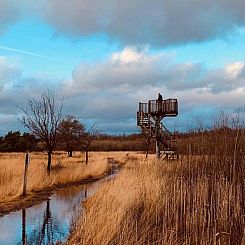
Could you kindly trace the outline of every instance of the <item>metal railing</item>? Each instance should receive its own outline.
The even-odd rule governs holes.
[[[139,102],[139,112],[149,113],[148,112],[148,103],[143,103]]]
[[[164,135],[169,141],[171,139],[171,135],[172,135],[170,131],[161,123],[160,123],[159,127],[160,125],[160,132],[164,134]]]
[[[178,114],[178,103],[177,99],[168,99],[166,100],[151,100],[149,101],[148,112],[153,115],[158,114],[165,116],[177,116]]]
[[[155,126],[157,126],[154,119],[149,113],[144,113],[142,110],[141,112],[137,112],[137,126],[148,126],[148,128],[151,132],[151,128],[155,128]],[[159,129],[160,134],[165,137],[165,138],[169,140],[171,137],[171,133],[161,122],[158,127]],[[145,124],[144,120],[146,120],[147,125],[143,125]]]

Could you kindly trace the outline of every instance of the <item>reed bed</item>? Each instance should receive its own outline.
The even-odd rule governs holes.
[[[228,157],[214,155],[186,156],[176,161],[155,161],[151,159],[146,161],[139,157],[130,157],[124,168],[115,180],[103,185],[95,196],[89,199],[86,205],[86,213],[79,217],[68,244],[100,245],[133,244],[217,244],[245,244],[245,162],[244,155]]]

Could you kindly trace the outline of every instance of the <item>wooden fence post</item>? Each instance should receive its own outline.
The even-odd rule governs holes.
[[[107,158],[108,166],[108,167],[110,170],[110,174],[114,173],[113,172],[113,170],[114,158]]]
[[[26,194],[27,181],[27,177],[29,162],[30,158],[29,157],[29,151],[26,152],[25,163],[24,176],[23,191],[23,195],[25,198]]]

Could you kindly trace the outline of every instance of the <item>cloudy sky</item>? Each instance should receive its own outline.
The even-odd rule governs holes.
[[[69,114],[74,115],[84,122],[96,122],[98,128],[108,133],[128,133],[136,131],[135,115],[139,101],[144,102],[157,97],[158,92],[162,93],[164,98],[178,98],[179,102],[180,114],[178,118],[171,119],[166,122],[171,130],[175,125],[178,130],[185,130],[192,126],[196,118],[202,118],[209,122],[219,110],[245,106],[245,0],[184,0],[77,0],[70,1],[64,0],[0,0],[0,136],[11,130],[24,130],[18,123],[18,105],[24,105],[28,98],[38,98],[44,89],[51,88],[56,91],[58,98],[64,97],[64,115]]]

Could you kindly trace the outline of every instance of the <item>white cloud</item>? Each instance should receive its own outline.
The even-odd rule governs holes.
[[[81,63],[78,67],[74,69],[72,76],[72,81],[67,82],[66,85],[68,91],[75,94],[80,91],[87,93],[94,93],[103,92],[104,90],[120,94],[134,92],[139,89],[143,89],[148,86],[156,87],[164,85],[166,88],[180,90],[201,86],[201,84],[195,84],[200,82],[200,77],[202,73],[202,69],[200,65],[187,63],[185,64],[174,64],[173,60],[169,55],[164,53],[152,54],[147,50],[136,51],[136,49],[127,47],[123,50],[114,54],[106,60],[100,63],[92,64]]]
[[[240,61],[226,65],[225,70],[227,74],[234,78],[236,78],[241,72],[244,68],[245,65],[244,62],[238,62]]]
[[[1,90],[5,87],[3,86],[7,86],[12,82],[13,82],[21,77],[22,73],[21,69],[17,61],[14,59],[9,58],[4,56],[0,56],[0,90]]]
[[[173,57],[165,53],[152,54],[148,49],[138,50],[132,47],[128,47],[123,50],[112,55],[102,62],[93,64],[82,63],[75,68],[72,75],[72,79],[68,81],[52,83],[52,88],[56,90],[60,97],[64,95],[64,115],[69,114],[74,115],[82,120],[92,120],[98,122],[100,126],[108,132],[117,130],[121,132],[130,131],[135,131],[136,127],[135,122],[135,117],[138,106],[138,102],[146,102],[157,97],[158,92],[161,92],[165,98],[171,97],[179,99],[180,114],[178,118],[178,123],[183,129],[186,125],[187,117],[194,116],[199,112],[205,111],[205,117],[211,111],[215,111],[227,107],[231,108],[234,107],[244,106],[245,90],[243,62],[239,61],[227,65],[222,68],[218,69],[207,70],[199,64],[186,63],[176,64]],[[11,118],[11,123],[14,117],[17,123],[17,110],[16,105],[26,103],[28,98],[33,97],[39,97],[42,90],[50,86],[50,81],[39,78],[33,78],[23,77],[21,69],[5,57],[0,57],[0,75],[5,81],[2,85],[2,91],[0,91],[0,114],[9,115],[5,118]],[[128,127],[120,129],[119,125],[124,125],[128,123]],[[10,130],[13,124],[9,124],[4,127]]]
[[[143,52],[138,52],[133,48],[126,47],[122,52],[118,52],[113,54],[112,57],[112,62],[119,62],[123,64],[126,64],[136,62],[142,61],[145,57],[146,58]]]
[[[225,66],[224,68],[220,69],[212,70],[208,73],[203,81],[204,84],[208,84],[212,92],[217,93],[224,91],[228,91],[227,92],[238,89],[239,88],[244,88],[245,86],[245,67],[244,62],[240,61],[239,61],[232,63]]]
[[[244,79],[242,75],[243,69],[242,62],[236,62],[219,69],[207,70],[199,64],[186,63],[178,64],[174,63],[174,58],[165,53],[151,54],[148,49],[140,50],[130,47],[128,47],[123,50],[114,54],[110,57],[102,62],[97,64],[88,64],[82,63],[73,71],[73,79],[69,81],[64,90],[64,94],[69,98],[65,103],[67,111],[72,111],[82,118],[94,118],[95,120],[104,122],[103,125],[113,122],[118,123],[118,121],[127,122],[131,118],[131,125],[132,129],[136,126],[133,122],[139,101],[144,102],[157,97],[157,93],[161,92],[165,98],[171,97],[178,98],[180,102],[180,119],[184,123],[187,117],[193,111],[193,116],[199,111],[215,111],[229,106],[229,108],[243,106],[245,103],[244,99],[245,95],[245,86]]]
[[[226,65],[224,68],[207,70],[199,64],[189,63],[176,64],[173,57],[171,57],[167,54],[163,53],[152,54],[147,49],[141,50],[137,50],[131,47],[126,47],[125,49],[112,55],[112,56],[102,62],[94,64],[81,63],[78,67],[74,69],[72,76],[72,80],[66,83],[66,89],[68,93],[75,94],[81,91],[84,93],[99,93],[104,91],[119,94],[135,93],[135,91],[144,89],[147,87],[163,87],[168,90],[177,91],[182,91],[193,89],[204,89],[216,93],[233,90],[244,86],[244,63],[240,61]]]

